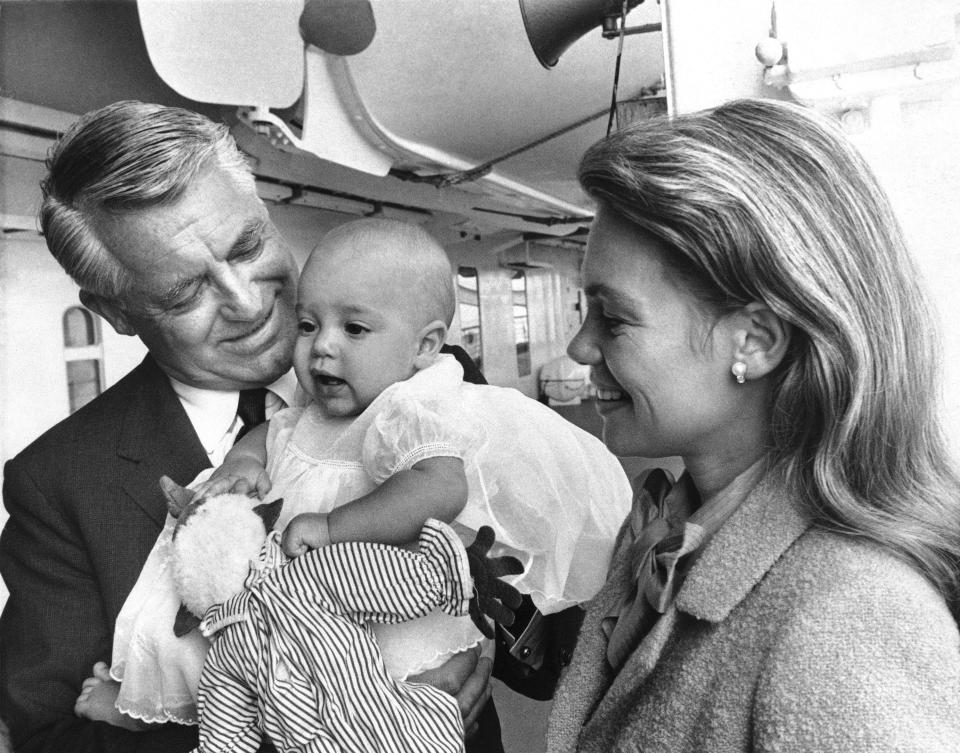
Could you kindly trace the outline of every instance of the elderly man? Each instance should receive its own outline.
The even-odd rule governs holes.
[[[88,114],[63,137],[51,159],[40,218],[50,251],[81,288],[80,299],[122,334],[139,336],[150,352],[141,364],[103,395],[44,434],[6,465],[3,495],[10,518],[0,538],[0,571],[11,593],[0,623],[0,715],[9,723],[16,751],[164,751],[187,751],[197,744],[196,728],[168,724],[137,733],[73,717],[73,708],[82,682],[97,661],[110,661],[115,620],[162,526],[166,508],[157,481],[164,474],[185,485],[207,466],[220,462],[244,424],[237,412],[239,395],[267,385],[277,397],[267,396],[266,411],[294,399],[294,379],[289,372],[296,331],[294,309],[297,270],[293,259],[255,191],[254,179],[227,130],[190,111],[125,101]],[[500,750],[499,727],[489,704],[489,662],[469,653],[456,657],[429,679],[457,696],[468,728],[485,708],[474,747]]]

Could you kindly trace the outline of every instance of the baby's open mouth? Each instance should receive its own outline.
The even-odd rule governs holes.
[[[344,380],[329,375],[319,374],[315,378],[318,383],[325,386],[336,386],[345,384]]]

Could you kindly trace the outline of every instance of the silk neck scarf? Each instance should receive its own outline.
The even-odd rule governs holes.
[[[631,511],[625,533],[633,585],[620,602],[600,623],[608,639],[607,660],[615,672],[619,669],[660,616],[666,612],[703,543],[714,533],[737,507],[743,497],[739,494],[722,495],[705,506],[700,504],[700,497],[689,475],[684,473],[676,483],[670,473],[662,469],[653,469],[647,473]]]

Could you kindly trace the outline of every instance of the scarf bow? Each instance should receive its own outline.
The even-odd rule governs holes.
[[[702,526],[688,519],[691,510],[700,499],[688,476],[684,475],[677,484],[668,472],[662,469],[653,469],[644,477],[625,529],[632,585],[616,607],[602,621],[602,627],[608,638],[607,661],[617,671],[660,616],[667,611],[682,583],[683,576],[689,563],[681,561],[696,550],[706,538],[706,532]]]

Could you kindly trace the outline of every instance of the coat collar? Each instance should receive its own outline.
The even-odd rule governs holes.
[[[712,623],[722,621],[750,592],[780,557],[811,525],[810,518],[802,508],[796,495],[789,492],[777,471],[770,471],[710,540],[688,574],[675,600],[676,609]]]

